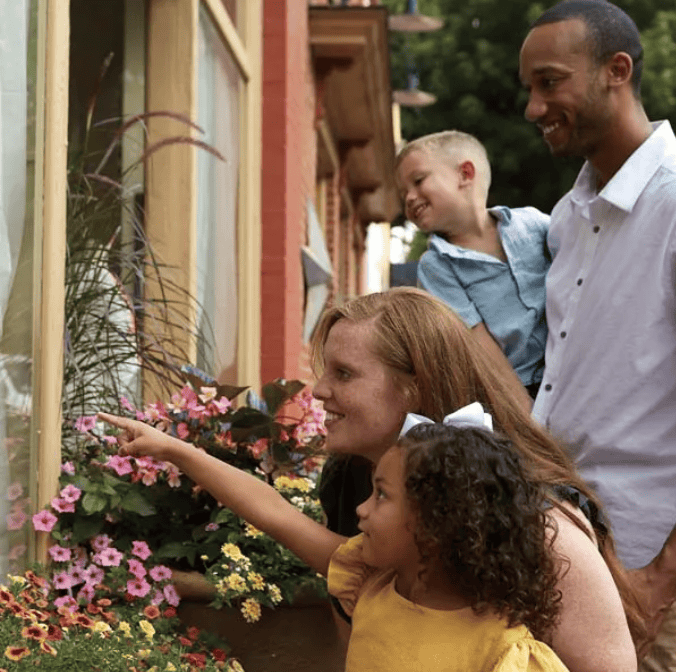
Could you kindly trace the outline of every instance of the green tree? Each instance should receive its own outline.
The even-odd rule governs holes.
[[[446,23],[441,30],[430,33],[410,34],[391,32],[390,39],[393,89],[406,88],[409,69],[413,67],[419,76],[420,88],[437,96],[437,102],[427,108],[402,108],[402,133],[406,139],[446,129],[457,128],[476,135],[486,146],[493,170],[493,184],[489,198],[491,204],[507,204],[513,207],[533,205],[548,213],[560,196],[569,189],[581,164],[581,160],[555,158],[551,156],[536,127],[523,118],[527,97],[518,78],[518,53],[530,24],[544,9],[555,3],[524,0],[419,0],[418,9],[423,14],[442,17]],[[644,101],[649,116],[654,119],[668,118],[676,122],[676,48],[671,37],[676,33],[676,0],[617,0],[617,4],[630,14],[642,32],[645,50]],[[382,0],[392,13],[406,12],[406,0]]]

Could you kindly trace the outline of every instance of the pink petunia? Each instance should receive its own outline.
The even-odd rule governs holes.
[[[35,531],[51,532],[58,519],[57,517],[48,510],[44,510],[32,516],[32,520]]]
[[[69,461],[70,462],[66,462],[61,465],[61,472],[66,474],[73,475],[75,474],[75,468],[73,463]]]
[[[172,576],[172,571],[167,567],[163,565],[158,565],[151,568],[149,572],[150,576],[154,581],[159,582],[165,580],[170,580]]]
[[[111,545],[112,539],[106,534],[98,535],[91,540],[91,545],[95,552],[100,552],[106,549]]]
[[[61,498],[65,500],[73,503],[79,500],[82,492],[81,489],[72,484],[68,484],[59,493]]]
[[[135,408],[129,401],[125,396],[121,396],[120,399],[120,405],[125,409],[130,412],[134,412],[136,410]]]
[[[23,488],[21,484],[17,482],[14,482],[7,488],[6,497],[9,501],[14,501],[18,499],[23,493]]]
[[[152,552],[148,545],[145,541],[132,541],[132,550],[131,552],[142,560],[148,559],[152,554]]]
[[[104,580],[105,574],[103,569],[93,564],[85,569],[85,579],[87,584],[94,585],[100,584]]]
[[[95,554],[92,559],[93,561],[101,566],[111,567],[110,566],[118,567],[120,564],[123,557],[122,553],[113,547],[109,547],[99,553]]]
[[[133,574],[135,578],[140,579],[145,578],[147,571],[142,562],[134,558],[128,559],[129,572]]]
[[[75,565],[70,568],[69,572],[72,582],[72,586],[85,582],[87,577],[86,570],[82,567],[78,565]]]
[[[55,599],[54,604],[57,608],[62,607],[66,607],[69,611],[73,612],[77,611],[78,607],[78,603],[73,597],[68,595],[63,596]]]
[[[161,605],[165,600],[164,593],[160,590],[155,590],[151,598],[151,604],[157,606]]]
[[[97,419],[96,416],[82,416],[75,421],[74,425],[77,430],[83,433],[87,433],[95,428]]]
[[[66,590],[72,587],[73,584],[70,575],[66,572],[59,572],[54,575],[52,580],[54,588],[60,590]]]
[[[13,509],[6,517],[6,521],[8,530],[18,530],[22,528],[28,519],[28,516],[22,510],[18,509]]]
[[[127,592],[131,595],[137,597],[144,597],[148,594],[151,589],[151,585],[143,579],[134,579],[127,582]]]
[[[56,497],[51,500],[51,505],[53,509],[59,513],[74,512],[75,510],[75,504],[71,501],[62,498]]]
[[[55,562],[66,562],[71,559],[72,553],[71,549],[62,547],[58,545],[53,545],[48,549],[48,553]]]
[[[175,588],[172,584],[168,584],[164,586],[163,591],[166,600],[170,605],[175,607],[180,604],[180,597],[177,592]]]
[[[119,477],[133,472],[131,457],[125,456],[114,455],[109,457],[105,465],[105,466],[114,470]]]
[[[96,592],[94,586],[90,584],[85,584],[79,591],[77,594],[77,599],[85,602],[89,603],[95,598]]]

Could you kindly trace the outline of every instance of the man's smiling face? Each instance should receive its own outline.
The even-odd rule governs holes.
[[[604,68],[595,63],[587,43],[585,25],[581,19],[573,19],[538,26],[531,31],[524,41],[520,55],[520,79],[530,95],[525,112],[526,119],[537,124],[552,154],[559,156],[582,156],[589,159],[599,150],[610,127],[611,109],[609,103]]]

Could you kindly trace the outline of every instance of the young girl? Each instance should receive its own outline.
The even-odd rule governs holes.
[[[457,672],[566,672],[566,668],[547,645],[534,639],[529,630],[546,639],[557,619],[560,596],[555,587],[559,565],[552,554],[545,514],[545,494],[542,486],[526,475],[509,443],[484,429],[427,423],[417,425],[379,460],[373,476],[374,493],[357,508],[362,534],[351,539],[336,534],[300,513],[267,484],[141,422],[103,414],[98,417],[124,430],[120,437],[121,453],[171,461],[219,500],[250,523],[277,539],[320,573],[328,576],[329,590],[354,618],[346,665],[347,672],[389,672],[393,669]]]

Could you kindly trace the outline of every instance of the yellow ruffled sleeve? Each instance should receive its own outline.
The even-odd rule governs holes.
[[[328,592],[338,599],[347,615],[352,616],[358,598],[366,581],[376,570],[363,562],[362,555],[362,549],[363,535],[358,535],[339,546],[331,557],[328,573]]]
[[[530,634],[510,645],[491,672],[569,672],[568,669],[549,646],[535,639]]]

